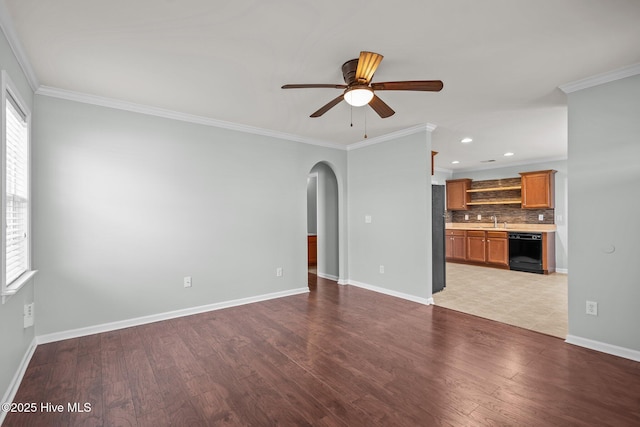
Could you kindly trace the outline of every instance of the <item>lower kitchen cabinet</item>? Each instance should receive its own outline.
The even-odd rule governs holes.
[[[555,247],[555,233],[542,233],[542,267],[544,274],[548,274],[556,272],[556,265],[555,258],[556,260]]]
[[[446,261],[463,262],[473,264],[481,264],[485,265],[505,268],[509,268],[509,252],[508,233],[504,231],[454,230],[446,230]]]
[[[467,231],[467,236],[466,240],[467,252],[466,260],[471,262],[475,262],[484,263],[486,260],[486,254],[485,231]]]
[[[497,231],[479,231],[471,230],[467,232],[467,256],[466,261],[477,263],[484,263],[499,266],[509,266],[508,243],[508,236],[507,232]]]
[[[491,231],[487,231],[486,246],[486,263],[508,267],[509,265],[509,249],[508,234],[507,232]]]
[[[465,236],[466,232],[463,230],[446,230],[445,237],[445,252],[446,260],[453,261],[464,261],[466,258],[466,247]]]
[[[459,263],[464,263],[502,268],[509,268],[509,232],[490,229],[486,231],[481,230],[445,229],[446,260]],[[542,266],[544,274],[555,273],[555,238],[553,232],[542,232]]]

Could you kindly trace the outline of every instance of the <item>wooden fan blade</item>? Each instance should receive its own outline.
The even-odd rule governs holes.
[[[359,57],[355,77],[357,82],[361,83],[363,82],[367,84],[370,82],[375,72],[383,58],[383,56],[379,54],[371,52],[362,51]]]
[[[386,118],[392,116],[396,112],[387,105],[387,104],[374,94],[372,100],[368,103],[381,118]]]
[[[283,89],[288,89],[311,88],[325,88],[346,89],[348,85],[334,84],[287,84],[280,87]]]
[[[319,117],[326,113],[329,110],[339,103],[344,99],[343,95],[341,93],[341,95],[337,97],[328,103],[312,114],[311,113],[310,117],[315,118]]]
[[[443,82],[439,80],[423,80],[421,81],[409,81],[387,82],[372,83],[371,88],[376,91],[381,90],[396,90],[419,91],[440,91],[443,87]]]

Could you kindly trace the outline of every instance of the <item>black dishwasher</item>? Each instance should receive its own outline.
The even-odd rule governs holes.
[[[543,274],[542,259],[542,233],[509,232],[509,266],[511,270],[529,272]]]

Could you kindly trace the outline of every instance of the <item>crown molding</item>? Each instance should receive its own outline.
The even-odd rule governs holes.
[[[17,35],[7,7],[4,0],[0,0],[0,27],[6,38],[15,57],[26,77],[31,89],[35,92],[39,86],[39,83],[36,75]]]
[[[253,134],[340,150],[351,150],[395,139],[423,131],[432,132],[438,126],[428,123],[419,125],[393,132],[346,146],[326,141],[312,139],[292,134],[219,120],[135,103],[105,97],[45,86],[40,86],[34,94],[94,105],[143,114],[197,124]]]
[[[345,146],[325,141],[313,139],[291,134],[245,125],[194,115],[184,113],[120,100],[61,89],[45,86],[40,86],[35,93],[39,95],[62,99],[99,106],[138,113],[196,124],[220,128],[286,140],[334,149],[345,150]]]
[[[362,148],[376,144],[396,139],[401,137],[411,135],[422,131],[433,132],[436,128],[438,126],[430,123],[425,123],[383,135],[351,144],[347,145],[346,149],[349,151]]]
[[[604,73],[561,85],[558,87],[566,94],[603,84],[629,77],[640,74],[640,63],[636,63],[619,69]]]

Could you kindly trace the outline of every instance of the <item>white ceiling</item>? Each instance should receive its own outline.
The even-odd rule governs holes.
[[[567,121],[566,96],[557,86],[640,62],[640,1],[634,0],[339,0],[233,0],[95,0],[4,0],[14,29],[39,85],[131,102],[299,136],[345,146],[363,140],[366,110],[366,132],[370,138],[426,123],[438,126],[433,134],[433,149],[441,153],[436,157],[436,167],[453,170],[482,168],[482,160],[496,159],[495,166],[567,157]],[[353,128],[350,109],[344,102],[316,120],[307,116],[341,93],[335,89],[281,90],[285,83],[342,83],[341,65],[364,49],[385,55],[372,81],[439,79],[445,83],[442,92],[379,92],[379,96],[397,112],[394,116],[382,120],[369,107],[353,108]],[[460,144],[461,137],[473,137],[472,144]],[[516,153],[511,158],[502,157],[507,150]]]

